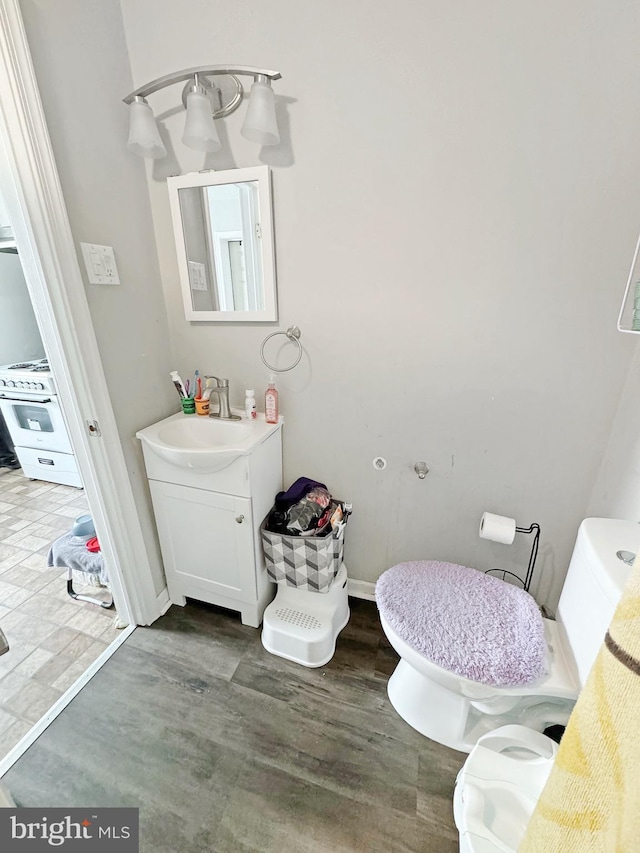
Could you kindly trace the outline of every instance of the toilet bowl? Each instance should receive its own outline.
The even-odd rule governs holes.
[[[395,631],[381,614],[382,627],[389,641],[401,659],[389,680],[386,691],[396,712],[411,726],[425,736],[456,750],[469,752],[480,736],[508,723],[521,723],[539,731],[553,724],[565,725],[577,697],[579,688],[572,662],[566,657],[564,645],[559,641],[557,624],[545,619],[545,636],[547,641],[550,670],[546,677],[532,684],[518,687],[493,687],[462,677],[439,666],[414,649]]]
[[[460,840],[460,853],[516,853],[524,836],[527,825],[550,773],[558,750],[557,744],[545,735],[518,725],[508,725],[482,736],[474,747],[457,777],[453,803],[454,817]]]
[[[640,524],[616,519],[590,518],[581,523],[558,607],[558,621],[542,620],[547,671],[541,675],[535,671],[538,658],[532,657],[533,677],[528,681],[525,672],[516,674],[522,683],[500,684],[494,673],[486,679],[481,671],[470,679],[465,654],[473,664],[476,658],[493,662],[505,649],[491,647],[493,640],[480,632],[467,648],[463,641],[458,651],[463,666],[441,664],[451,656],[442,644],[454,643],[476,626],[470,624],[469,595],[458,610],[431,611],[416,599],[415,588],[406,582],[408,565],[413,567],[415,579],[415,564],[400,564],[382,575],[375,590],[383,629],[401,659],[388,683],[388,696],[394,708],[409,725],[428,737],[451,748],[469,752],[483,735],[506,724],[520,724],[540,732],[550,725],[565,724],[602,641],[631,568],[617,556],[617,551],[637,551],[640,544]],[[451,566],[448,591],[447,570],[438,576],[437,594],[445,590],[451,599],[460,594],[460,572],[470,572],[485,594],[502,588],[485,586],[486,582],[505,582],[453,564],[418,563],[427,590],[436,567]],[[510,637],[523,636],[518,614],[511,617],[510,592],[496,617]],[[532,616],[523,598],[527,619]],[[425,655],[425,648],[434,650]]]

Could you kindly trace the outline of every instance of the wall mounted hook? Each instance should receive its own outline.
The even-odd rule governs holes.
[[[426,462],[423,461],[415,462],[414,469],[420,479],[425,479],[427,474],[429,473],[429,468]]]

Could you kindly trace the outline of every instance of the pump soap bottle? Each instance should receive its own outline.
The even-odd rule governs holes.
[[[266,423],[274,424],[278,422],[279,415],[278,392],[275,386],[275,377],[271,375],[268,387],[265,393],[265,419]]]
[[[256,403],[255,396],[255,392],[252,388],[245,391],[245,415],[247,419],[251,419],[255,420],[257,417]]]

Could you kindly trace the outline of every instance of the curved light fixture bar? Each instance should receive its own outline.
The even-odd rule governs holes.
[[[237,75],[255,77],[262,76],[272,80],[281,79],[281,72],[248,66],[209,65],[195,67],[172,73],[156,79],[146,84],[132,92],[123,99],[124,103],[130,104],[138,97],[146,97],[172,84],[189,80],[196,75],[203,76],[227,75],[232,77]]]
[[[132,152],[146,158],[157,158],[165,156],[166,152],[151,109],[146,98],[158,91],[174,84],[186,81],[182,94],[182,101],[188,114],[182,142],[193,150],[212,152],[219,150],[221,145],[213,119],[225,117],[235,111],[242,102],[244,91],[239,76],[249,76],[253,79],[247,115],[240,131],[244,138],[262,145],[276,145],[281,141],[277,125],[275,102],[270,82],[281,78],[281,72],[249,66],[210,65],[185,69],[156,79],[136,89],[123,99],[130,109],[130,130],[127,146]],[[225,96],[214,80],[219,76],[227,78],[231,85],[225,86]]]

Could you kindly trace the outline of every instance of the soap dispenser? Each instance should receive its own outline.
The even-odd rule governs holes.
[[[274,424],[278,422],[279,415],[278,392],[275,386],[275,378],[272,374],[265,394],[265,419],[266,423]]]
[[[257,413],[255,396],[255,392],[252,388],[245,391],[245,415],[247,419],[257,419]]]

